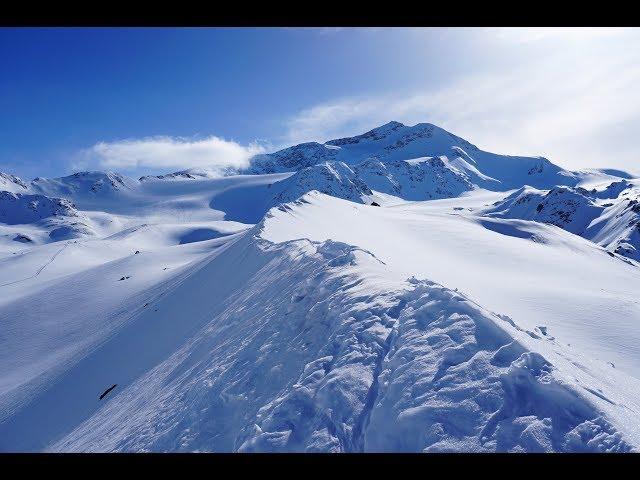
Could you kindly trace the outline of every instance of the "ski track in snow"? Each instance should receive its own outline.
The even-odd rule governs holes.
[[[40,267],[38,269],[34,274],[28,277],[18,280],[12,282],[8,282],[0,285],[2,287],[24,282],[24,281],[32,279],[40,275],[44,269],[52,263],[58,255],[64,251],[71,242],[66,242],[60,249],[56,251],[48,261]]]

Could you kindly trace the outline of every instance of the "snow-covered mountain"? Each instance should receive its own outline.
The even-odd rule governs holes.
[[[468,175],[454,166],[444,157],[428,157],[409,160],[399,160],[384,162],[377,160],[368,160],[354,167],[358,177],[374,190],[408,200],[421,200],[456,197],[462,193],[475,188]]]
[[[36,178],[29,184],[32,190],[41,192],[48,195],[56,195],[74,197],[78,196],[97,195],[107,196],[116,194],[118,192],[135,188],[137,182],[123,175],[112,172],[105,172],[93,171],[91,172],[79,172],[69,176],[54,179]]]
[[[73,203],[68,200],[59,198],[52,198],[41,195],[32,195],[2,191],[0,194],[0,222],[10,225],[24,223],[32,223],[49,217],[60,216],[76,217],[80,215]]]
[[[546,191],[537,190],[530,187],[522,187],[482,212],[491,217],[514,218],[535,221],[554,225],[590,240],[616,253],[635,260],[640,260],[640,189],[631,182],[623,180],[610,183],[605,188],[588,190],[584,188],[555,187]]]
[[[272,204],[286,203],[296,200],[311,190],[316,190],[322,193],[336,197],[361,203],[365,202],[373,194],[366,183],[362,181],[357,173],[344,163],[340,162],[324,162],[298,171],[293,175],[276,184],[280,191],[273,197]]]
[[[326,161],[341,161],[350,165],[370,160],[378,160],[384,163],[400,160],[410,160],[425,157],[442,157],[481,187],[493,190],[505,190],[526,185],[542,188],[558,185],[574,185],[578,182],[573,174],[564,170],[542,157],[516,157],[501,155],[483,151],[469,142],[434,125],[425,123],[409,126],[394,121],[361,135],[328,141],[324,144],[314,143],[307,143],[284,149],[274,153],[256,156],[249,170],[250,173],[273,173],[295,171]]]
[[[176,180],[218,178],[222,176],[234,175],[238,173],[237,169],[235,169],[228,167],[230,168],[221,169],[191,168],[171,173],[160,175],[150,175],[139,177],[140,182],[159,180]]]
[[[17,176],[1,172],[0,173],[0,187],[1,191],[16,192],[25,192],[28,188],[27,184],[18,177]]]
[[[42,231],[47,233],[49,240],[56,241],[80,237],[94,234],[85,217],[78,211],[73,203],[66,199],[49,197],[37,194],[12,193],[7,191],[0,191],[0,224],[12,225],[33,224]],[[24,243],[29,243],[34,240],[27,234],[16,232],[12,240]]]
[[[541,157],[515,157],[488,153],[434,125],[389,123],[358,136],[296,146],[254,158],[248,171],[224,173],[199,168],[135,179],[113,172],[82,172],[65,177],[25,181],[9,174],[0,174],[0,451],[118,451],[357,452],[520,451],[623,452],[640,450],[640,224],[640,180],[614,170],[567,171]]]

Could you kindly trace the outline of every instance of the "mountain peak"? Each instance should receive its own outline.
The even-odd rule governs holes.
[[[325,145],[340,146],[359,143],[365,141],[377,141],[382,140],[387,137],[392,133],[407,126],[397,121],[392,121],[368,131],[363,134],[351,137],[346,137],[328,141]]]
[[[373,129],[374,130],[380,130],[395,129],[399,128],[406,127],[403,123],[396,121],[393,120],[389,122],[378,127]]]

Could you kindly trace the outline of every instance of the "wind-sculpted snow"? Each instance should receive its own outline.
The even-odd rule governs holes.
[[[539,354],[528,352],[497,325],[501,320],[483,311],[458,294],[430,282],[412,279],[414,291],[398,293],[395,306],[373,306],[370,299],[355,298],[355,306],[340,306],[339,327],[332,335],[333,343],[320,352],[321,357],[306,364],[303,372],[291,391],[260,409],[254,432],[240,447],[240,451],[384,451],[392,452],[443,451],[627,451],[631,448],[612,427],[591,406],[553,378],[551,365]],[[600,424],[606,433],[593,441],[597,431],[585,438],[575,435],[593,421]]]
[[[620,434],[554,372],[554,367],[539,353],[529,351],[501,327],[504,320],[484,310],[460,294],[430,282],[421,282],[413,279],[414,290],[406,295],[392,346],[382,365],[378,396],[365,437],[365,449],[375,451],[510,451],[533,452],[566,451],[628,451],[631,447],[623,441]]]
[[[209,300],[189,304],[206,315],[206,322],[183,344],[175,341],[176,352],[134,381],[119,388],[122,375],[111,373],[120,391],[86,421],[48,448],[55,451],[295,451],[303,452],[416,451],[626,451],[632,448],[594,403],[584,399],[545,358],[514,338],[519,335],[532,338],[504,318],[488,313],[461,294],[428,281],[412,279],[399,284],[385,279],[386,265],[369,252],[335,241],[316,243],[303,239],[277,244],[247,237],[228,250],[226,258],[234,258],[239,290],[234,290],[218,308]],[[214,274],[218,257],[196,275],[199,279]],[[154,309],[165,310],[171,298],[153,304]],[[178,288],[190,289],[196,278]],[[207,285],[214,297],[218,287]]]
[[[431,124],[408,126],[392,122],[362,134],[321,143],[302,144],[255,158],[248,172],[190,169],[136,180],[116,173],[82,172],[65,177],[25,182],[9,174],[0,174],[0,451],[219,451],[242,452],[632,451],[640,445],[640,207],[640,180],[613,170],[566,171],[543,157],[515,157],[493,154]]]

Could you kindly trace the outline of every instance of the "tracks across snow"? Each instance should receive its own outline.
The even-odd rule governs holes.
[[[68,246],[72,242],[65,242],[65,244],[50,257],[48,261],[44,263],[41,267],[38,268],[34,274],[28,277],[10,282],[5,283],[0,285],[2,287],[17,284],[34,278],[40,275],[45,269],[48,266],[55,260],[57,256],[61,254]]]

